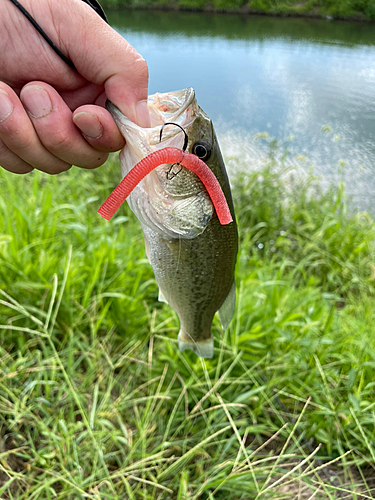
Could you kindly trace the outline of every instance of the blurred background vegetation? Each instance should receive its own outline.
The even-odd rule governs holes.
[[[177,348],[178,318],[168,305],[158,302],[158,288],[145,255],[141,227],[125,203],[110,224],[99,217],[95,211],[120,179],[119,165],[113,157],[101,168],[93,171],[73,170],[55,177],[36,172],[25,177],[0,171],[0,498],[8,500],[147,499],[306,499],[373,498],[375,451],[374,419],[375,369],[375,223],[367,212],[350,212],[342,183],[323,191],[313,173],[302,176],[289,166],[286,157],[280,166],[274,160],[276,144],[271,142],[268,162],[263,170],[245,172],[232,181],[241,242],[236,273],[237,301],[235,317],[225,334],[214,319],[215,358],[203,361],[190,351],[180,353]]]
[[[103,7],[128,8],[154,8],[219,11],[236,11],[276,15],[295,15],[340,18],[348,18],[362,20],[375,20],[375,0],[369,0],[259,0],[102,0]]]

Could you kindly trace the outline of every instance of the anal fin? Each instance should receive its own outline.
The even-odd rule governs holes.
[[[159,289],[158,301],[160,302],[163,302],[168,304],[168,302],[162,292],[160,288]]]
[[[227,296],[224,302],[218,311],[219,317],[223,331],[225,331],[231,321],[235,310],[236,294],[235,282],[234,280],[230,291]]]
[[[144,238],[145,250],[147,258],[150,264],[151,264],[150,255],[149,243],[148,242],[145,236]]]

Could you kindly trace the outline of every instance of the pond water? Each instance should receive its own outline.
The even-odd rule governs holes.
[[[231,172],[238,165],[243,169],[256,169],[263,164],[267,149],[267,140],[253,137],[263,132],[278,140],[280,155],[287,149],[289,162],[306,172],[312,164],[324,183],[336,182],[343,177],[356,206],[375,210],[375,173],[375,24],[224,14],[150,11],[109,12],[109,21],[147,60],[150,72],[150,93],[182,89],[190,86],[195,89],[200,106],[209,114],[215,125],[223,152]]]

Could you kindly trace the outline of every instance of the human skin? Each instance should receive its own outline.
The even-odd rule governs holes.
[[[95,168],[103,164],[111,151],[117,151],[123,147],[124,140],[110,114],[103,106],[107,98],[133,121],[144,127],[150,126],[146,102],[148,93],[148,71],[147,64],[131,45],[109,26],[85,3],[80,0],[21,0],[22,4],[59,48],[74,64],[78,71],[73,70],[54,52],[20,11],[9,0],[1,0],[0,8],[0,166],[14,173],[24,174],[35,168],[53,175],[67,170],[73,165],[85,168]]]

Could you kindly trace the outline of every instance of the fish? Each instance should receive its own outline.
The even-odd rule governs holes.
[[[147,100],[151,123],[151,128],[142,128],[131,121],[111,102],[107,101],[106,105],[127,143],[119,154],[123,178],[141,160],[155,151],[168,147],[183,148],[185,130],[188,139],[186,151],[199,157],[213,172],[220,185],[225,197],[233,220],[229,224],[221,225],[207,191],[197,175],[180,164],[165,164],[159,166],[151,172],[136,186],[127,199],[128,205],[140,222],[144,235],[146,255],[152,267],[159,290],[159,301],[168,303],[177,314],[180,321],[180,330],[178,334],[178,347],[180,351],[192,350],[201,358],[212,358],[214,354],[214,342],[211,331],[212,320],[217,311],[224,332],[231,320],[235,309],[235,268],[238,249],[238,234],[230,185],[221,152],[212,122],[209,117],[198,105],[194,89],[188,88],[182,90],[151,95]]]

